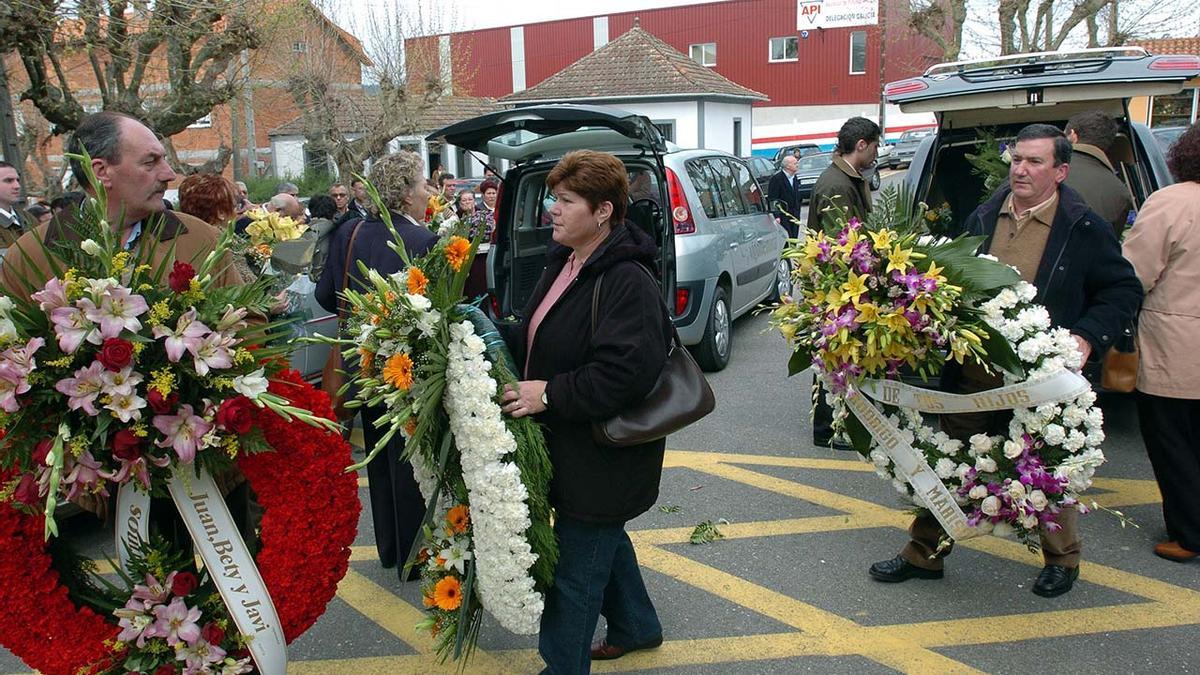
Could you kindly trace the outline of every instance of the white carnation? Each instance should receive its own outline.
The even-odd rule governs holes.
[[[1042,435],[1047,444],[1054,446],[1061,446],[1066,438],[1066,434],[1064,428],[1057,424],[1047,424],[1042,430]]]
[[[975,434],[969,438],[971,454],[978,456],[987,454],[993,448],[993,442],[991,438],[984,434]]]
[[[951,478],[954,475],[956,467],[955,463],[950,459],[943,457],[937,461],[934,470],[938,477],[944,480]]]

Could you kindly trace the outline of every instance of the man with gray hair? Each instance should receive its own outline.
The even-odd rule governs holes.
[[[248,189],[246,184],[242,181],[235,181],[234,184],[236,188],[238,196],[238,201],[236,209],[236,213],[240,215],[249,210],[256,208],[256,205],[248,200]]]
[[[303,221],[305,218],[305,208],[294,195],[285,193],[280,193],[271,198],[265,207],[268,212],[277,212],[284,216],[290,217],[298,221]]]
[[[299,188],[295,183],[288,181],[278,183],[274,190],[276,194],[285,193],[283,194],[288,194],[294,197],[299,194]]]

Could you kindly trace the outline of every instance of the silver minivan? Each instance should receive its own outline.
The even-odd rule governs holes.
[[[764,194],[743,160],[716,150],[683,150],[667,143],[648,118],[612,108],[576,105],[546,105],[498,111],[453,125],[428,136],[468,150],[482,161],[501,158],[511,164],[504,177],[497,209],[497,228],[487,262],[489,294],[487,310],[497,322],[519,318],[546,264],[545,258],[552,231],[548,210],[555,197],[545,187],[545,177],[561,157],[575,148],[608,152],[620,158],[629,170],[631,190],[627,221],[649,233],[659,243],[658,270],[664,301],[672,312],[680,336],[706,370],[721,370],[728,364],[732,349],[732,321],[762,302],[790,292],[789,266],[779,258],[787,236],[766,207]]]

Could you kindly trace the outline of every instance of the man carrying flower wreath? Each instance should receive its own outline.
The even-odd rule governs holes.
[[[1083,364],[1093,355],[1102,356],[1123,327],[1133,318],[1142,298],[1142,288],[1130,263],[1123,256],[1111,225],[1089,208],[1078,192],[1063,184],[1070,170],[1071,144],[1058,128],[1044,124],[1034,124],[1021,129],[1012,148],[1009,181],[965,220],[964,233],[986,237],[981,249],[1016,268],[1023,280],[1038,288],[1037,302],[1045,305],[1054,326],[1068,328],[1077,341]],[[942,579],[944,558],[953,547],[942,545],[946,533],[927,510],[910,525],[911,541],[892,559],[873,564],[868,573],[880,582],[901,582],[912,578]],[[1040,531],[1044,565],[1032,589],[1038,596],[1055,597],[1070,591],[1078,575],[1081,547],[1074,509],[1064,509],[1056,523]],[[1007,434],[1012,411],[942,415],[942,428],[953,438],[966,442],[975,434]],[[1003,385],[1001,375],[973,359],[958,367],[949,361],[942,377],[943,388],[954,393],[975,393]]]
[[[101,187],[107,195],[107,221],[119,235],[122,248],[132,251],[153,251],[148,262],[156,265],[166,257],[196,266],[217,247],[219,230],[192,216],[168,210],[163,199],[167,184],[176,179],[176,175],[167,162],[164,148],[155,133],[135,118],[119,112],[101,111],[84,117],[70,142],[68,152],[91,156],[91,168],[100,186],[92,185],[79,160],[71,159],[72,173],[92,198]],[[25,232],[13,245],[0,268],[0,289],[7,295],[27,297],[54,276],[46,248],[65,245],[80,246],[84,239],[75,229],[77,210],[68,210],[49,223]],[[228,258],[218,263],[212,270],[214,286],[232,286],[244,283]],[[75,503],[101,517],[107,513],[107,503],[81,494]],[[157,513],[173,514],[175,509],[158,509]]]

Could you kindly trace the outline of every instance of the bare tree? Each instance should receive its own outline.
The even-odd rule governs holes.
[[[18,107],[18,118],[17,131],[19,155],[16,159],[17,164],[25,168],[23,173],[24,187],[28,193],[46,199],[61,195],[66,163],[60,163],[56,169],[50,161],[50,151],[54,136],[51,132],[50,124],[38,113],[32,104],[24,102]]]
[[[139,117],[163,136],[175,135],[236,95],[242,85],[235,59],[242,50],[258,48],[262,34],[256,23],[263,0],[8,0],[8,12],[0,12],[0,34],[5,35],[5,47],[17,53],[26,79],[21,99],[32,102],[59,135],[73,130],[85,113],[85,105],[124,112]]]
[[[357,13],[356,33],[361,35],[370,63],[366,68],[367,92],[336,88],[330,53],[341,47],[336,30],[325,29],[310,37],[308,52],[287,75],[289,90],[301,111],[307,148],[311,154],[330,156],[343,177],[362,171],[366,161],[384,154],[393,139],[418,133],[422,115],[452,90],[452,84],[443,79],[439,58],[437,37],[415,42],[410,38],[437,33],[437,19],[427,19],[421,14],[419,4],[391,1],[362,7]],[[461,83],[461,72],[454,78]]]
[[[934,42],[942,51],[942,58],[947,61],[958,60],[962,47],[964,25],[967,18],[967,0],[914,0],[911,5],[911,12],[909,18],[909,26],[923,36]]]

